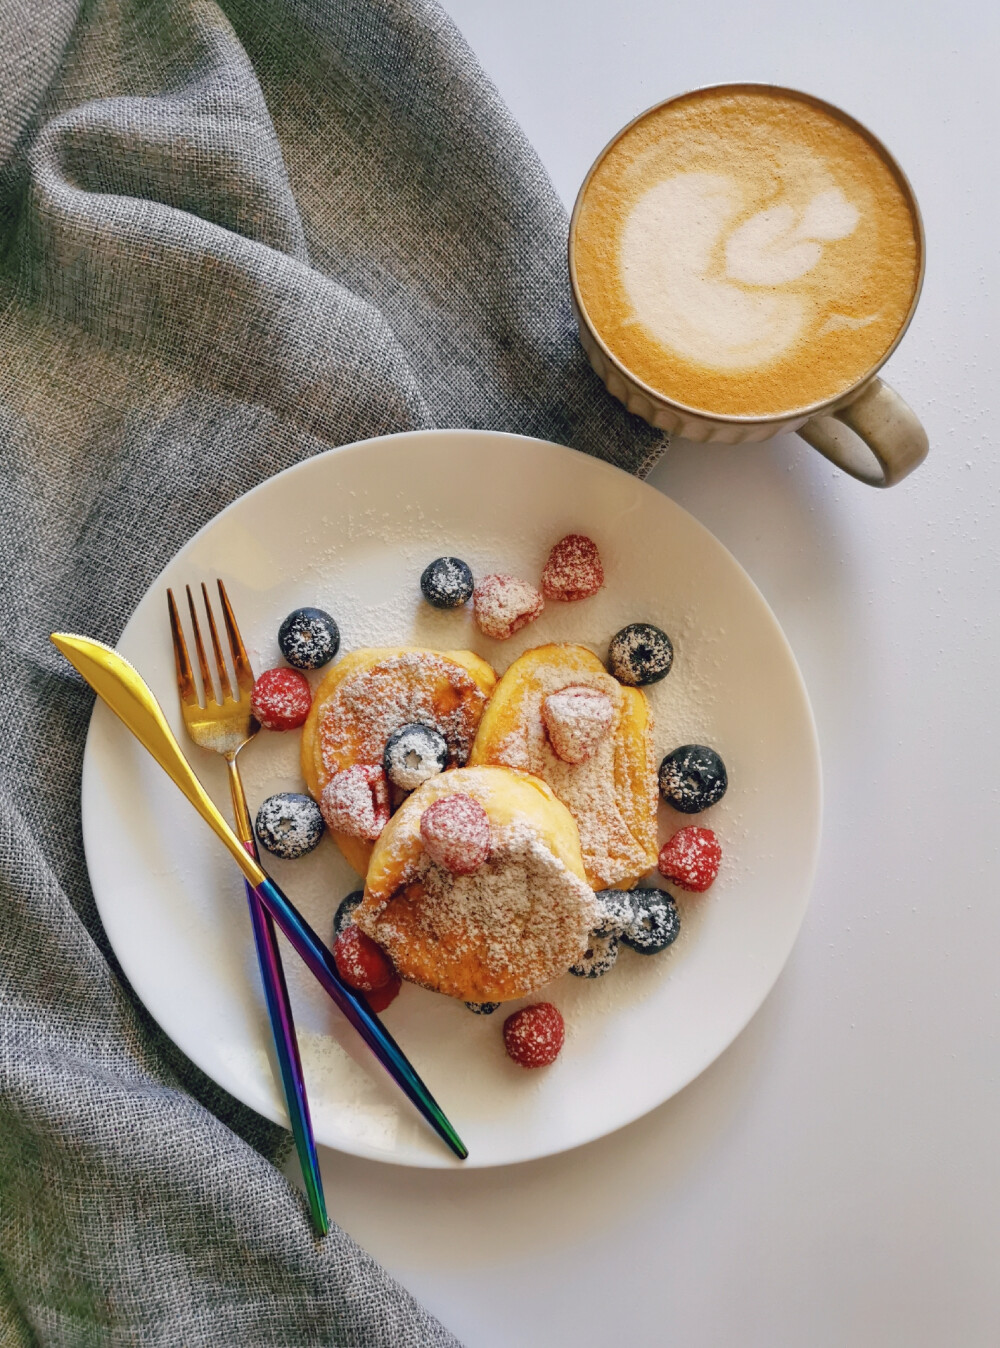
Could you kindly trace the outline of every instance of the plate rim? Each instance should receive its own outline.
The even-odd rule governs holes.
[[[817,724],[805,680],[789,640],[765,596],[734,554],[705,525],[670,496],[618,466],[562,444],[512,432],[456,427],[417,429],[376,436],[329,448],[290,464],[235,497],[174,550],[140,595],[115,644],[117,650],[126,639],[142,605],[183,551],[191,547],[229,513],[276,482],[343,455],[360,454],[374,445],[431,440],[486,444],[515,441],[586,461],[601,472],[654,492],[672,510],[680,513],[715,548],[720,550],[757,597],[782,648],[799,693],[811,755],[812,787],[815,793],[815,816],[811,853],[795,917],[775,973],[746,1016],[740,1028],[712,1058],[682,1078],[670,1093],[652,1104],[640,1103],[610,1129],[600,1123],[594,1133],[521,1156],[459,1162],[441,1150],[413,1156],[378,1150],[359,1141],[316,1144],[369,1161],[415,1169],[485,1169],[525,1164],[587,1145],[621,1130],[662,1106],[685,1089],[725,1053],[740,1038],[774,988],[784,970],[799,935],[814,888],[822,842],[824,807],[822,760]],[[177,1040],[149,1007],[107,929],[103,904],[93,879],[98,849],[92,818],[93,791],[87,785],[97,769],[95,719],[113,715],[97,698],[89,718],[81,772],[81,827],[84,855],[96,909],[104,934],[131,992],[160,1030],[181,1053],[218,1088],[249,1109],[287,1130],[288,1120],[282,1100],[270,1110],[248,1102]]]

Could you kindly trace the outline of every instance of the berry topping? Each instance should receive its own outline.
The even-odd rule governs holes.
[[[554,1062],[564,1044],[565,1028],[562,1015],[554,1005],[543,1002],[525,1007],[506,1018],[503,1029],[504,1045],[509,1056],[518,1064],[527,1068],[535,1068],[549,1065]]]
[[[320,668],[331,661],[337,654],[340,644],[340,636],[337,624],[330,614],[318,608],[306,607],[295,610],[282,621],[278,636],[279,646],[284,657],[290,665],[301,670]]]
[[[423,572],[420,579],[420,587],[424,597],[429,604],[440,609],[452,609],[464,606],[473,595],[474,581],[472,571],[465,562],[457,558],[447,556],[438,558],[430,563]]]
[[[448,747],[445,738],[435,727],[420,722],[401,726],[391,734],[386,744],[383,757],[383,768],[389,780],[403,791],[412,791],[428,779],[444,770],[448,761]]]
[[[320,803],[324,819],[331,830],[370,841],[376,841],[388,821],[390,810],[388,783],[382,768],[372,765],[356,765],[334,775],[323,790]]]
[[[633,902],[634,894],[641,891],[623,891],[615,889],[608,889],[595,892],[595,898],[604,915],[597,929],[600,934],[613,934],[621,938],[629,931],[635,920],[635,910]]]
[[[491,841],[489,818],[481,804],[468,795],[457,793],[437,799],[423,812],[420,822],[420,831],[426,853],[436,863],[455,875],[468,875],[479,869],[489,856]]]
[[[590,597],[598,592],[604,584],[604,571],[597,548],[590,538],[579,534],[569,534],[555,544],[550,553],[541,576],[541,590],[546,599],[558,601],[574,601]]]
[[[345,928],[353,922],[353,913],[363,900],[364,895],[362,890],[357,890],[350,893],[342,900],[337,909],[334,919],[334,936],[339,935]]]
[[[505,640],[539,616],[544,606],[543,597],[533,586],[513,576],[502,574],[491,574],[484,578],[476,588],[474,594],[474,613],[476,622],[483,634],[497,640]]]
[[[662,759],[658,775],[659,787],[662,798],[677,811],[688,814],[698,813],[720,801],[727,790],[728,780],[726,768],[720,756],[711,747],[695,744],[680,746]]]
[[[381,987],[369,992],[364,993],[365,999],[372,1011],[378,1014],[387,1008],[400,992],[401,986],[401,978],[394,973],[390,980]]]
[[[491,1015],[500,1007],[500,1002],[464,1002],[467,1009],[477,1015]]]
[[[702,892],[708,889],[717,877],[722,855],[721,848],[714,832],[710,829],[693,826],[687,826],[674,835],[660,851],[657,864],[660,874],[683,889],[694,892]]]
[[[569,972],[577,977],[594,978],[601,977],[613,968],[617,960],[619,945],[619,936],[613,932],[595,931],[589,936],[587,948],[580,960],[569,968]]]
[[[572,686],[550,694],[542,702],[542,716],[553,750],[560,759],[571,764],[581,763],[591,757],[610,730],[614,716],[614,707],[610,698],[601,691],[583,686]]]
[[[324,830],[324,823],[320,809],[310,796],[299,793],[280,793],[268,797],[260,806],[255,819],[255,830],[258,841],[271,854],[286,860],[296,859],[312,851],[318,844]]]
[[[350,987],[365,992],[372,992],[385,986],[394,975],[394,969],[386,953],[354,924],[350,923],[336,938],[333,949],[335,963],[342,980]]]
[[[680,931],[680,916],[674,899],[666,891],[654,888],[629,890],[628,897],[631,910],[630,920],[621,935],[622,942],[640,954],[649,955],[659,952],[673,943]]]
[[[610,671],[621,683],[632,686],[643,686],[659,681],[669,673],[673,659],[673,646],[667,634],[650,623],[632,623],[616,633],[609,644],[608,663]]]
[[[263,672],[254,683],[251,700],[253,714],[263,727],[275,731],[286,731],[300,727],[306,720],[311,706],[312,698],[310,687],[303,674],[293,669],[278,667]]]

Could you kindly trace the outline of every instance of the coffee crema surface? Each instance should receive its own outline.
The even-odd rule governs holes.
[[[596,166],[578,208],[573,247],[578,292],[592,326],[626,370],[660,394],[699,411],[727,415],[778,416],[835,397],[857,383],[885,355],[906,319],[918,281],[920,261],[916,221],[906,195],[888,163],[865,137],[837,117],[792,94],[778,91],[708,90],[687,95],[649,113],[619,138]]]

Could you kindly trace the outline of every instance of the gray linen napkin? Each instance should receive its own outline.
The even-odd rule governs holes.
[[[143,590],[180,544],[230,500],[265,477],[332,444],[413,427],[487,426],[556,439],[642,473],[659,453],[660,438],[617,408],[589,372],[574,337],[565,277],[566,218],[539,163],[449,21],[426,0],[5,0],[0,6],[0,1248],[0,1343],[7,1345],[444,1345],[455,1341],[340,1230],[315,1242],[301,1198],[276,1169],[288,1137],[217,1089],[164,1038],[122,979],[96,914],[81,851],[78,776],[92,698],[46,643],[50,628],[71,628],[114,642]]]

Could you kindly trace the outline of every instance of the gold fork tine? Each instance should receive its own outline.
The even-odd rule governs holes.
[[[173,592],[169,587],[167,592],[169,615],[176,670],[178,687],[182,704],[198,704],[198,694],[187,648]]]
[[[196,610],[190,586],[185,586],[186,590],[189,610],[192,623],[199,666],[204,690],[206,706],[210,704],[221,705],[215,693],[215,688],[211,677]]]
[[[206,585],[202,582],[201,587],[204,604],[208,620],[210,635],[216,663],[221,691],[221,702],[232,700],[232,689],[227,666],[221,645],[212,607]]]
[[[229,641],[237,684],[242,695],[251,696],[253,688],[254,678],[251,664],[245,648],[225,586],[220,577],[217,584],[225,624]]]

